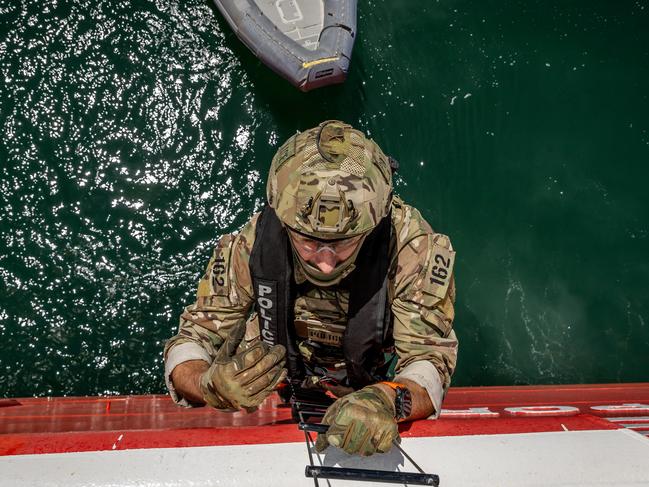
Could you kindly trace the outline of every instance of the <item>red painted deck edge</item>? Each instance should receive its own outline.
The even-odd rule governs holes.
[[[303,441],[303,435],[290,420],[290,409],[277,406],[277,398],[271,398],[255,414],[217,412],[208,408],[186,409],[175,407],[168,397],[159,395],[91,398],[32,398],[18,399],[20,405],[0,407],[0,456],[30,454],[173,447],[265,444]],[[444,404],[445,409],[463,409],[473,407],[486,407],[501,413],[500,418],[474,419],[444,418],[434,421],[427,420],[401,425],[402,437],[456,436],[467,435],[527,433],[552,431],[617,429],[623,427],[595,416],[622,414],[595,412],[589,406],[634,403],[649,404],[649,383],[627,384],[460,388],[451,388]],[[504,406],[573,405],[582,413],[571,416],[517,418],[503,413]]]
[[[298,430],[295,424],[233,428],[210,428],[166,430],[81,432],[48,434],[21,434],[0,436],[0,456],[16,455],[138,449],[265,444],[300,442],[304,441],[304,433]],[[618,425],[589,415],[578,415],[573,417],[539,418],[473,419],[424,420],[405,425],[400,428],[402,437],[428,437],[533,433],[559,431],[611,430],[622,428]]]

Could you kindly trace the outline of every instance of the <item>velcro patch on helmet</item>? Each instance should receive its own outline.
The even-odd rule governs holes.
[[[346,132],[344,124],[337,122],[330,122],[322,125],[316,141],[319,153],[325,160],[331,163],[340,163],[345,158],[349,151],[350,143],[349,136]]]

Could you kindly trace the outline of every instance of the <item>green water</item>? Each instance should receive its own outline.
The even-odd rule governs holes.
[[[455,385],[649,381],[649,1],[632,1],[360,0],[357,44],[346,84],[303,95],[273,74],[242,46],[208,0],[0,1],[0,396],[163,392],[161,346],[175,331],[181,307],[191,301],[197,281],[218,236],[238,228],[263,201],[266,170],[275,150],[289,135],[330,118],[341,118],[368,132],[402,164],[396,187],[404,199],[418,207],[437,230],[451,235],[458,254],[456,330],[461,342]]]

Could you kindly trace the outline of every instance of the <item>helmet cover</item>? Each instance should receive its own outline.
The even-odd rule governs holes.
[[[289,227],[308,236],[326,240],[346,238],[369,232],[388,214],[392,198],[392,177],[389,159],[374,141],[365,137],[363,133],[340,121],[326,121],[316,127],[297,134],[288,139],[277,152],[272,161],[267,186],[268,202],[282,222]]]

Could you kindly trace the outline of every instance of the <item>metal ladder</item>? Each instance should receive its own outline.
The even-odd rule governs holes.
[[[326,433],[329,426],[321,423],[309,422],[312,418],[321,418],[325,413],[328,406],[334,401],[324,394],[317,392],[293,392],[290,402],[292,409],[293,417],[298,423],[298,428],[304,432],[307,451],[309,458],[309,464],[305,468],[305,476],[314,480],[315,487],[320,487],[318,480],[320,479],[366,481],[412,485],[439,486],[439,475],[425,473],[419,466],[402,448],[396,440],[392,443],[412,464],[420,473],[400,472],[378,470],[323,466],[314,464],[314,457],[312,451],[314,443],[311,433]]]

